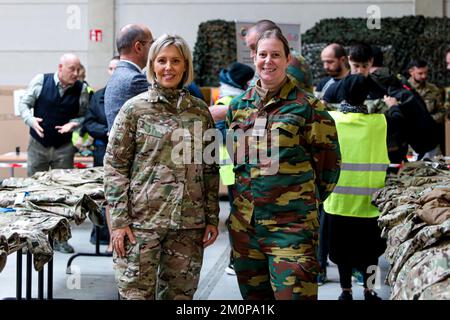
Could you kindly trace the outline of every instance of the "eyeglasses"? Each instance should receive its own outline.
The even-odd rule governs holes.
[[[153,43],[155,41],[152,39],[149,41],[144,41],[138,40],[138,42],[139,42],[144,46],[147,44],[145,43],[150,43],[150,47]]]

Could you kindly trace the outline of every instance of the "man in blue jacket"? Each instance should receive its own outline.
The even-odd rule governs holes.
[[[116,40],[117,49],[120,56],[120,60],[115,71],[109,81],[105,92],[105,110],[108,126],[108,131],[110,130],[114,122],[115,117],[124,103],[129,99],[147,90],[148,84],[146,77],[142,72],[147,63],[148,53],[153,40],[152,34],[148,27],[143,25],[130,24],[125,26],[120,30]]]

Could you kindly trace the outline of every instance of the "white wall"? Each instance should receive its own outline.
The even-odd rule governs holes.
[[[107,60],[113,53],[114,32],[127,23],[146,23],[156,36],[166,32],[177,33],[183,36],[193,48],[195,43],[199,24],[214,19],[249,21],[255,21],[266,18],[276,22],[301,23],[303,32],[323,18],[348,17],[367,17],[367,9],[369,5],[379,5],[382,17],[397,17],[414,14],[417,0],[242,0],[232,0],[226,1],[208,0],[115,0],[115,21],[102,21],[105,45],[101,50],[101,58],[92,57],[97,54],[89,40],[89,29],[99,27],[87,14],[94,9],[93,4],[97,0],[0,0],[0,27],[2,38],[0,49],[0,85],[26,85],[36,73],[56,71],[58,59],[62,53],[70,51],[79,55],[82,62],[87,64],[87,80],[90,81],[90,72],[96,73],[101,72],[102,60]],[[67,25],[72,16],[67,11],[72,5],[80,9],[80,22],[78,28],[70,29]],[[91,74],[91,84],[95,87],[103,86],[107,77],[106,73],[96,77]],[[450,16],[450,0],[444,0],[444,15]]]
[[[56,71],[59,57],[66,52],[75,52],[82,61],[86,61],[87,53],[87,0],[29,1],[10,1],[0,0],[0,26],[1,34],[0,57],[0,85],[23,85],[28,83],[35,74],[45,72],[52,72]],[[80,22],[72,20],[72,15],[66,11],[72,8],[79,11]]]
[[[215,19],[250,21],[256,21],[262,19],[268,19],[282,23],[301,23],[303,32],[312,27],[315,23],[324,18],[345,17],[367,17],[367,9],[369,5],[379,5],[382,17],[399,17],[405,15],[412,15],[414,11],[414,0],[319,0],[315,1],[309,0],[274,0],[270,1],[258,0],[235,0],[225,1],[211,0],[207,1],[203,0],[116,0],[116,29],[128,23],[139,22],[147,23],[156,37],[166,32],[177,33],[184,37],[192,47],[195,43],[199,23]]]

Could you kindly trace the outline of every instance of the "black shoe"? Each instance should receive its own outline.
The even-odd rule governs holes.
[[[318,286],[324,285],[323,284],[328,281],[326,272],[319,272],[317,278],[317,280]]]
[[[346,290],[342,291],[342,292],[338,298],[338,300],[345,301],[351,301],[353,300],[352,293]]]
[[[74,248],[66,241],[58,242],[60,241],[54,240],[54,244],[53,249],[62,253],[74,253]]]
[[[371,290],[368,290],[364,292],[364,297],[365,301],[378,301],[382,300],[375,292]]]

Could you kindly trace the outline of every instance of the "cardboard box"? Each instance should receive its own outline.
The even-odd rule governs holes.
[[[14,114],[14,105],[13,94],[14,90],[20,89],[24,87],[12,86],[1,86],[0,89],[0,155],[9,152],[14,152],[18,146],[22,152],[27,150],[29,136],[29,127],[25,125],[22,119]],[[21,168],[17,168],[13,170],[16,177],[26,177],[26,169]],[[9,176],[9,168],[0,168],[0,180]]]
[[[211,91],[210,87],[200,87],[200,89],[204,97],[206,102],[209,103],[211,100]]]
[[[219,93],[219,88],[217,87],[200,87],[200,89],[204,97],[206,102],[210,105],[214,105],[216,100],[218,99]]]

